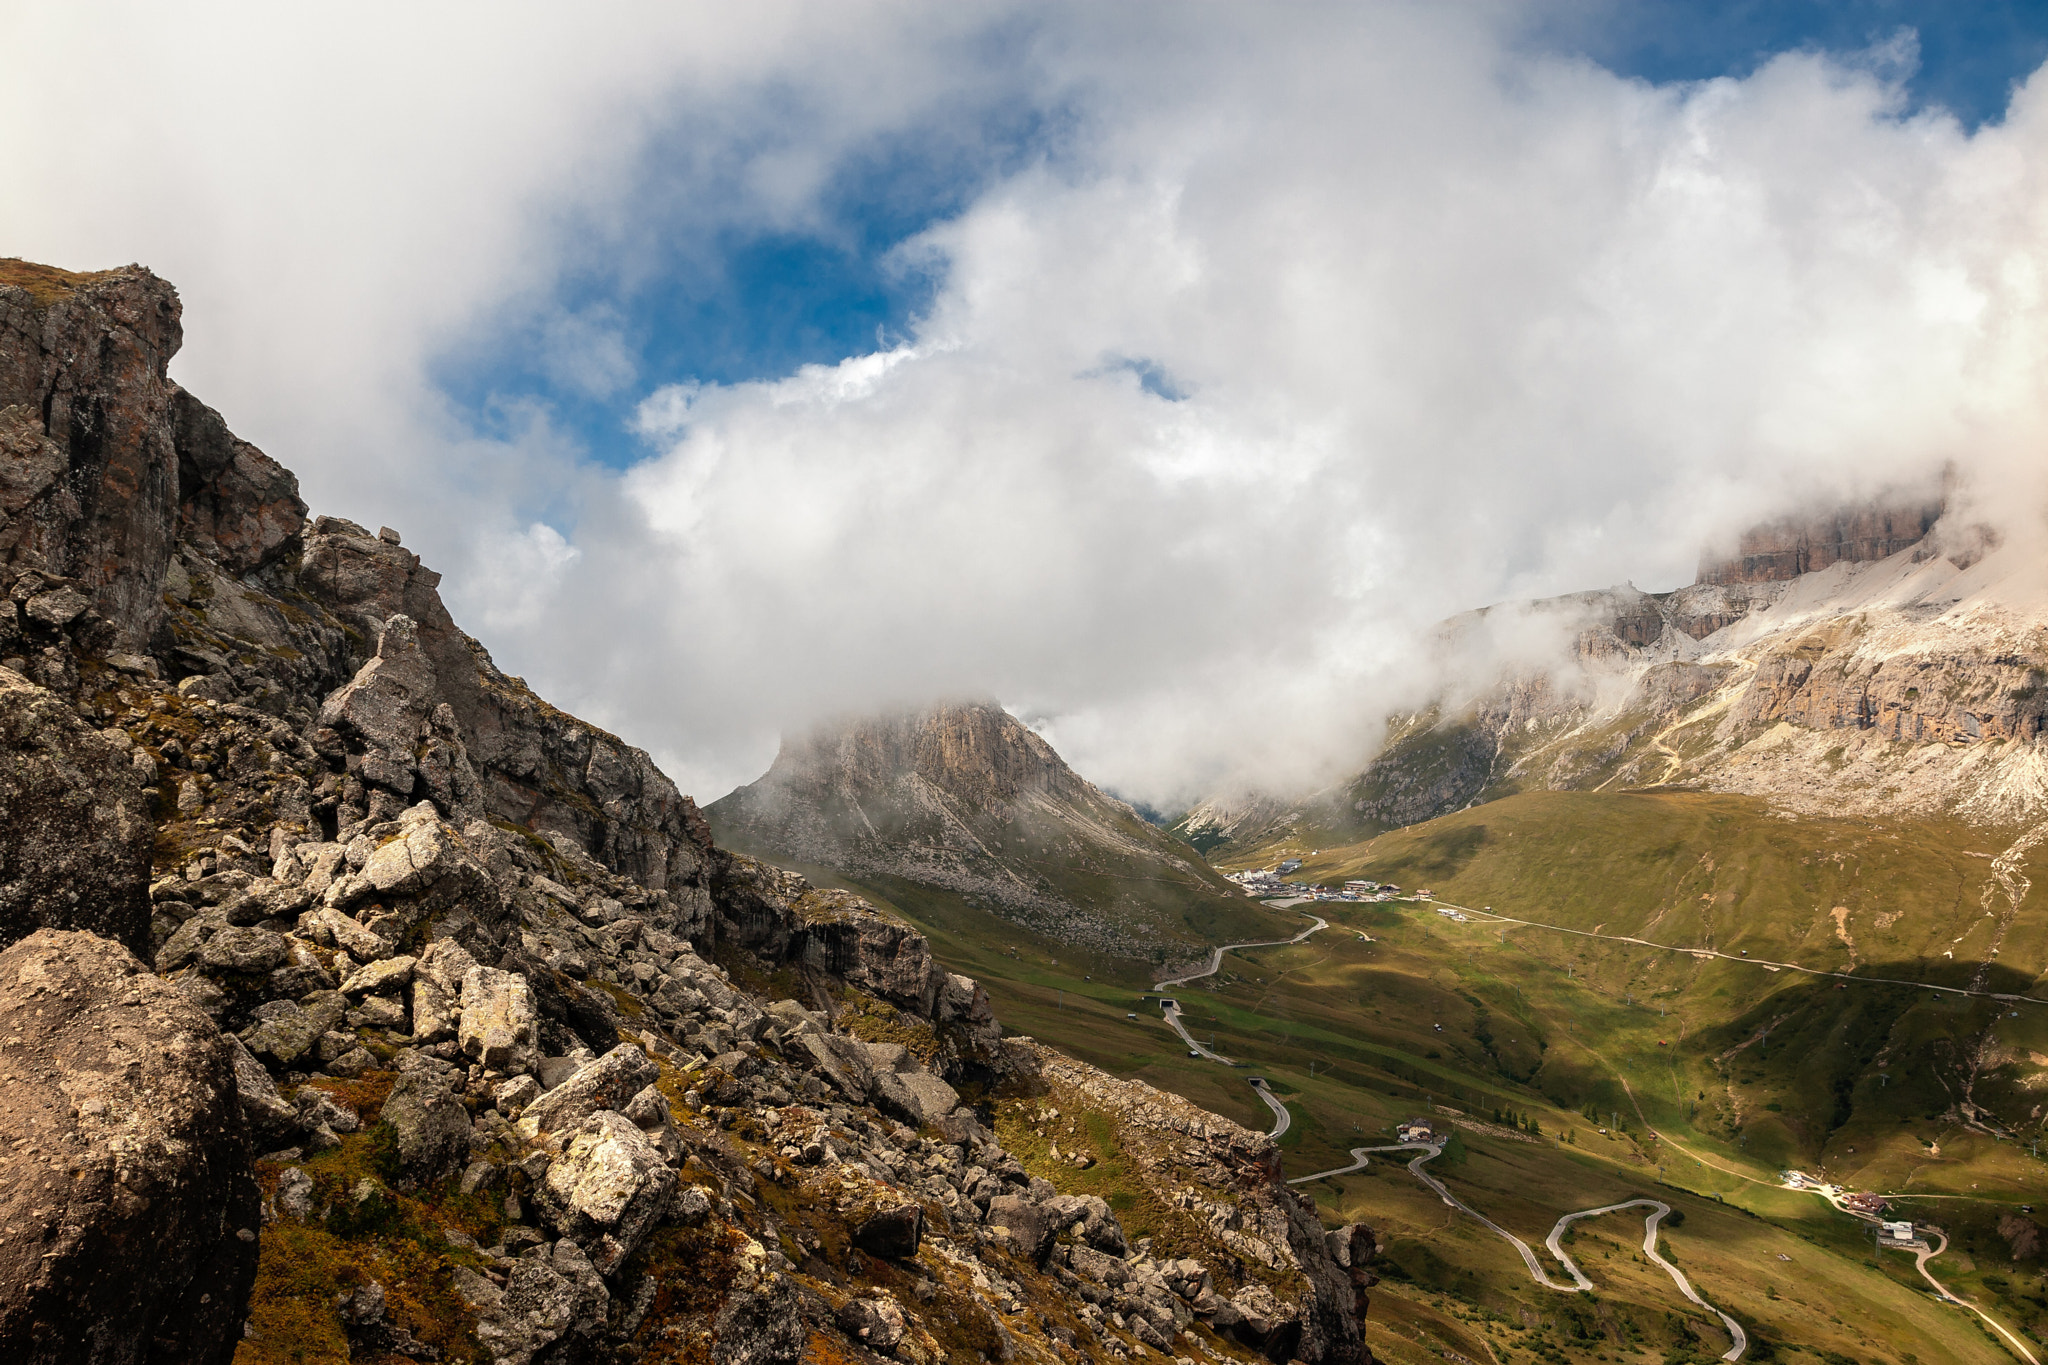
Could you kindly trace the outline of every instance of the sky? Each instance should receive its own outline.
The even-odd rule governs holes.
[[[1749,2],[949,4],[843,0],[830,5],[394,6],[0,6],[0,38],[40,57],[0,85],[0,251],[82,270],[140,260],[180,286],[188,341],[171,372],[297,475],[314,509],[394,528],[438,570],[456,618],[547,697],[646,746],[686,790],[708,801],[765,769],[781,734],[843,712],[991,694],[1040,727],[1084,775],[1162,809],[1226,787],[1302,788],[1359,766],[1385,714],[1437,686],[1421,662],[1433,623],[1475,605],[1623,582],[1658,590],[1689,582],[1699,554],[1760,517],[1959,470],[1961,510],[2018,537],[2041,535],[2048,300],[2048,6]]]

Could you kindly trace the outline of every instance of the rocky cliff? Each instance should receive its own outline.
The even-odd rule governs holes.
[[[1446,623],[1438,641],[1443,673],[1459,681],[1427,709],[1390,719],[1384,748],[1345,785],[1301,799],[1211,802],[1189,815],[1186,831],[1248,849],[1298,828],[1356,835],[1411,824],[1519,789],[1591,790],[1671,784],[1755,795],[1802,813],[1957,817],[1984,825],[2017,828],[2048,818],[2048,567],[2026,546],[1998,544],[1980,528],[1952,525],[1931,505],[1778,522],[1745,536],[1743,557],[1710,565],[1696,585],[1655,595],[1628,586],[1470,613]],[[1548,639],[1550,652],[1517,660],[1493,641]]]
[[[1189,923],[1190,910],[1242,914],[1243,899],[1198,856],[1074,773],[1045,740],[991,701],[946,704],[835,724],[786,743],[767,775],[712,804],[706,812],[722,840],[770,856],[832,869],[855,878],[897,879],[946,891],[1062,942],[1138,958],[1207,942],[1207,935]]]
[[[0,1334],[29,1361],[487,1360],[494,1362],[1098,1359],[1192,1352],[1226,1360],[1361,1361],[1369,1232],[1320,1233],[1311,1206],[1280,1184],[1264,1139],[1003,1036],[975,982],[942,970],[917,932],[865,902],[715,847],[704,819],[639,750],[545,704],[448,619],[433,575],[392,533],[307,514],[290,475],[166,377],[182,319],[174,290],[139,267],[88,275],[0,262],[0,823],[0,1152]],[[1094,1132],[1144,1147],[1161,1111],[1175,1114],[1175,1176],[1214,1216],[1127,1223],[1101,1199],[1061,1192],[1071,1162],[1024,1139],[1054,1093]],[[1025,753],[1002,780],[1020,802],[1058,794]]]
[[[1933,527],[1944,509],[1940,496],[1886,498],[1872,504],[1839,508],[1823,514],[1782,518],[1745,530],[1732,557],[1703,556],[1696,579],[1697,584],[1728,585],[1782,581],[1827,568],[1836,563],[1857,563],[1881,560],[1917,545]]]

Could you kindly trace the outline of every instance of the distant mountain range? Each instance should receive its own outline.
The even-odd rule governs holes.
[[[1522,790],[1612,790],[1669,784],[1759,796],[1801,814],[1952,816],[1982,825],[2017,825],[2048,815],[2048,686],[2048,567],[2031,546],[2000,545],[1985,528],[1954,525],[1937,499],[1922,498],[1771,523],[1746,533],[1733,557],[1704,562],[1693,586],[1659,595],[1621,587],[1469,612],[1446,623],[1436,643],[1445,675],[1466,680],[1417,712],[1390,718],[1386,744],[1347,781],[1317,793],[1219,796],[1191,808],[1173,832],[1203,850],[1241,853],[1281,837],[1344,839],[1404,826]],[[1508,644],[1532,639],[1553,643],[1550,654]]]
[[[1212,916],[1248,909],[1241,895],[1196,853],[1075,773],[1043,739],[992,701],[965,701],[835,723],[786,744],[766,776],[706,807],[719,841],[764,857],[835,872],[871,883],[905,882],[946,893],[1061,942],[1128,957],[1174,956],[1206,942]]]

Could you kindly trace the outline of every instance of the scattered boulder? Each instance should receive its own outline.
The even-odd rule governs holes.
[[[538,1019],[526,977],[492,968],[472,967],[463,978],[458,1039],[464,1053],[486,1069],[507,1073],[530,1071],[539,1058]]]
[[[394,1084],[381,1112],[384,1121],[392,1125],[400,1164],[409,1178],[421,1184],[431,1184],[459,1171],[469,1158],[470,1117],[464,1105],[442,1081],[424,1070],[405,1071]]]
[[[353,997],[384,994],[400,990],[412,981],[416,959],[408,954],[371,962],[352,973],[340,986],[341,993]]]
[[[14,1158],[0,1173],[0,1335],[10,1360],[29,1365],[69,1365],[73,1362],[228,1362],[234,1353],[256,1265],[261,1196],[250,1174],[249,1126],[238,1089],[234,1051],[208,1016],[119,945],[91,933],[43,929],[0,953],[0,1039],[0,1139]]]
[[[254,1141],[259,1148],[267,1150],[282,1146],[296,1137],[301,1128],[299,1111],[283,1099],[269,1074],[235,1035],[224,1035],[230,1050],[241,1106]]]
[[[300,1001],[281,1000],[267,1002],[252,1012],[252,1023],[241,1032],[241,1040],[251,1052],[280,1066],[291,1066],[310,1053],[345,1014],[346,999],[336,992],[317,992]]]
[[[836,1324],[851,1337],[881,1354],[890,1354],[905,1335],[907,1328],[902,1310],[894,1299],[885,1296],[874,1298],[853,1298],[840,1308],[835,1316]]]
[[[536,1192],[536,1201],[559,1233],[587,1247],[592,1263],[607,1275],[623,1263],[662,1214],[678,1176],[640,1129],[624,1116],[608,1110],[595,1113],[567,1136]]]
[[[862,1221],[853,1231],[854,1243],[865,1252],[886,1259],[904,1260],[916,1256],[924,1231],[924,1215],[922,1207],[915,1203],[905,1203],[876,1213]]]
[[[257,975],[266,974],[284,963],[289,955],[286,942],[282,935],[259,928],[230,925],[218,929],[207,938],[198,955],[200,965],[215,972]]]
[[[1000,1195],[990,1200],[987,1212],[987,1223],[1007,1230],[1019,1254],[1036,1264],[1043,1264],[1059,1231],[1059,1223],[1053,1211],[1044,1204],[1014,1195]]]
[[[605,1110],[623,1111],[642,1090],[660,1080],[660,1069],[637,1044],[623,1044],[581,1068],[529,1104],[519,1122],[519,1131],[530,1141],[555,1130],[577,1126],[592,1115]]]

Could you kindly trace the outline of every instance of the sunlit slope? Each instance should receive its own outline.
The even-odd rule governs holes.
[[[2015,841],[2014,835],[1949,823],[1784,818],[1753,798],[1670,791],[1613,793],[1526,793],[1347,845],[1311,850],[1290,837],[1232,860],[1230,865],[1259,866],[1286,855],[1305,859],[1299,877],[1325,882],[1360,876],[1436,892],[1441,899],[1566,927],[1872,975],[1894,974],[1962,987],[1981,975],[2002,991],[2030,987],[2048,961],[2048,918],[2014,913],[2018,883],[2002,879],[1993,864]],[[2024,850],[2017,870],[2022,877],[2035,851]]]
[[[1071,770],[1043,739],[991,702],[962,702],[841,722],[785,744],[770,773],[704,808],[719,844],[773,860],[799,863],[979,910],[991,936],[1022,929],[1077,948],[1156,964],[1186,959],[1217,936],[1255,937],[1261,913],[1195,851],[1158,830]]]
[[[1407,905],[1319,905],[1334,925],[1303,944],[1227,954],[1219,977],[1175,991],[1193,1030],[1244,1065],[1234,1070],[1191,1058],[1162,1022],[1145,977],[1048,941],[1022,937],[998,944],[959,930],[974,921],[923,898],[893,902],[925,926],[947,962],[980,975],[1006,1024],[1125,1075],[1136,1075],[1258,1128],[1269,1122],[1245,1077],[1263,1074],[1294,1115],[1282,1148],[1290,1176],[1344,1164],[1349,1146],[1386,1140],[1397,1119],[1446,1105],[1484,1127],[1460,1131],[1461,1156],[1442,1172],[1464,1196],[1523,1236],[1538,1242],[1558,1214],[1653,1191],[1691,1216],[1665,1243],[1711,1298],[1741,1313],[1761,1340],[1804,1343],[1866,1361],[2001,1359],[1998,1349],[1973,1343],[1974,1327],[1912,1288],[1910,1259],[1871,1267],[1861,1226],[1811,1197],[1773,1188],[1781,1153],[1764,1151],[1765,1124],[1783,1119],[1755,1103],[1754,1137],[1687,1120],[1678,1099],[1714,1085],[1712,1068],[1657,1042],[1691,1037],[1683,1001],[1635,1005],[1523,947],[1525,941]],[[1310,1187],[1335,1219],[1361,1218],[1382,1231],[1394,1281],[1376,1302],[1375,1321],[1474,1358],[1470,1336],[1484,1337],[1499,1360],[1530,1359],[1539,1343],[1639,1343],[1656,1359],[1686,1343],[1668,1281],[1626,1257],[1588,1267],[1601,1287],[1597,1311],[1533,1286],[1506,1243],[1447,1210],[1396,1162]],[[1856,1144],[1883,1189],[1893,1174],[1929,1192],[1964,1196],[1925,1203],[1953,1231],[1989,1274],[2004,1255],[1996,1218],[2030,1197],[2040,1170],[2020,1149],[1947,1121],[1913,1121]],[[1860,1329],[1844,1323],[1882,1324],[1889,1352],[1857,1354]],[[1627,1242],[1622,1222],[1587,1232]],[[1539,1134],[1495,1121],[1496,1111],[1531,1123]],[[1822,1301],[1841,1322],[1811,1312]]]

